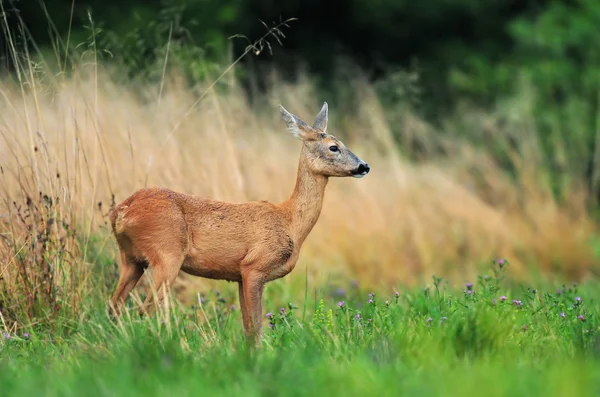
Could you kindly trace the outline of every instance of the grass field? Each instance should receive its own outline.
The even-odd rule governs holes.
[[[175,72],[166,73],[160,84],[115,82],[90,51],[70,73],[55,73],[21,54],[17,74],[0,82],[0,326],[0,396],[64,396],[241,395],[450,395],[484,393],[494,396],[588,396],[600,394],[600,339],[597,226],[587,211],[585,190],[574,180],[568,200],[558,201],[551,193],[549,173],[540,160],[540,140],[521,97],[490,114],[474,109],[446,120],[442,127],[433,127],[408,108],[386,108],[371,85],[359,76],[347,86],[348,101],[330,104],[329,129],[373,168],[363,180],[336,179],[329,182],[322,215],[303,247],[298,267],[291,275],[266,286],[263,346],[256,352],[245,349],[235,285],[187,277],[178,278],[171,299],[154,316],[141,319],[132,314],[113,324],[105,312],[117,280],[116,246],[106,224],[108,208],[142,186],[160,186],[228,201],[259,200],[284,201],[294,186],[300,143],[287,133],[277,111],[277,103],[311,122],[323,102],[309,76],[287,84],[274,77],[267,93],[251,105],[234,78],[223,79],[215,87],[187,85]],[[133,307],[148,290],[143,283],[130,303]],[[495,156],[502,151],[504,164]]]
[[[405,395],[450,396],[483,393],[492,396],[597,396],[600,391],[600,325],[598,307],[598,285],[556,286],[538,290],[519,288],[502,279],[504,269],[496,262],[486,274],[460,288],[448,288],[443,280],[436,280],[429,289],[413,288],[372,294],[349,286],[332,294],[311,290],[306,300],[279,307],[273,305],[273,291],[268,289],[263,344],[259,352],[248,351],[243,343],[239,308],[230,304],[234,296],[215,293],[201,297],[195,306],[186,308],[167,303],[153,318],[139,319],[131,314],[118,323],[109,322],[100,301],[90,305],[78,318],[62,318],[49,329],[41,328],[6,336],[1,344],[0,385],[3,396],[56,396],[261,395],[315,396],[320,395]]]

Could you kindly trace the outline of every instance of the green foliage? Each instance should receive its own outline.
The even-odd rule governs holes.
[[[483,54],[471,53],[463,69],[453,67],[449,82],[454,89],[457,97],[469,96],[475,101],[485,100],[491,103],[526,92],[531,106],[531,115],[538,131],[538,141],[542,149],[544,165],[552,175],[554,191],[561,197],[575,184],[585,184],[594,198],[600,195],[600,168],[598,164],[600,120],[600,42],[596,39],[600,21],[600,3],[589,0],[581,0],[574,2],[551,1],[535,18],[520,16],[510,21],[506,28],[514,44],[513,50],[505,53],[498,62],[491,62]]]
[[[241,4],[241,0],[216,1],[210,0],[165,0],[160,7],[155,9],[143,8],[135,8],[130,11],[131,15],[126,25],[108,30],[100,37],[99,44],[102,48],[106,48],[127,70],[131,78],[160,80],[165,62],[182,71],[192,81],[199,81],[216,75],[226,61],[228,46],[227,38],[234,25],[239,27]]]

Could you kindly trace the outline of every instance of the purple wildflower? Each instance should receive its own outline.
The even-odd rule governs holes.
[[[266,316],[268,319],[272,319],[273,315],[273,314],[272,312],[268,312],[266,315]]]
[[[556,293],[557,295],[561,295],[562,293],[561,289],[558,289]]]
[[[507,300],[507,297],[503,295],[504,296],[502,296],[499,298],[501,302],[503,302]]]
[[[500,267],[503,267],[505,263],[506,262],[502,259],[499,259],[497,262]]]
[[[582,302],[581,301],[581,299],[579,296],[575,298],[575,301],[578,303]]]
[[[466,291],[468,295],[470,295],[474,292],[473,291],[469,289],[469,290]]]
[[[286,313],[285,308],[282,307],[280,310],[280,311],[284,316]]]
[[[521,307],[522,306],[522,302],[519,300],[513,300],[513,304],[518,307]]]
[[[27,340],[30,338],[30,334],[26,332],[23,334],[23,338]]]
[[[396,298],[399,297],[399,292],[397,291],[395,291],[395,296]]]
[[[358,312],[355,317],[357,319],[355,320],[360,320],[360,315]]]
[[[273,329],[274,328],[274,324],[270,322],[269,325],[269,327]]]
[[[339,303],[338,301],[338,305],[340,308],[344,307],[344,303],[345,305],[344,301],[340,301]]]
[[[472,283],[466,283],[466,286],[467,290],[471,290],[472,288]]]
[[[583,315],[579,315],[578,318],[583,322],[587,321],[586,320],[584,316]]]
[[[368,294],[369,298],[373,299],[372,298],[374,297],[374,293],[370,293]]]
[[[368,303],[369,301],[369,304],[373,304],[374,303],[373,299],[369,299]]]
[[[561,318],[565,318],[565,316],[566,316],[564,312],[561,312],[560,314]]]

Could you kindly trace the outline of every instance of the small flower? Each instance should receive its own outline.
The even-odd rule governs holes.
[[[474,292],[473,291],[469,289],[469,290],[466,291],[468,295],[470,295]]]
[[[345,301],[339,301],[338,304],[339,307],[342,308],[343,308],[345,303],[343,302]]]
[[[369,298],[373,299],[372,298],[374,297],[374,293],[370,293],[368,294]]]
[[[28,340],[30,338],[30,334],[26,332],[23,334],[23,338],[26,340]]]
[[[399,292],[397,291],[395,291],[395,297],[398,298],[399,296]]]
[[[499,259],[497,262],[501,269],[504,266],[505,262],[503,259]]]
[[[561,312],[560,314],[561,318],[565,318],[566,315],[565,312]]]
[[[360,315],[358,312],[355,316],[356,320],[360,320]]]
[[[369,318],[368,322],[371,323],[372,323],[372,318]]]
[[[578,318],[583,322],[587,321],[586,320],[584,316],[583,315],[579,315]]]
[[[426,321],[427,324],[430,324],[433,320],[430,316]]]
[[[501,302],[503,302],[507,300],[507,297],[506,296],[502,296],[499,298]]]
[[[235,311],[235,304],[231,304],[230,309],[232,310],[230,311]]]
[[[293,310],[294,307],[292,303],[290,301],[288,304],[289,309],[292,310]]]
[[[527,331],[527,326],[525,323],[522,328],[522,329],[524,332]]]
[[[466,283],[466,286],[467,290],[471,290],[472,288],[472,283]]]
[[[284,316],[286,313],[285,308],[282,307],[280,310],[280,311]]]
[[[9,333],[5,333],[3,334],[4,340],[9,340],[11,337]]]
[[[369,299],[368,303],[369,301],[369,304],[373,304],[374,303],[373,299]]]
[[[519,300],[513,300],[513,304],[518,307],[521,307],[522,306],[522,302]]]
[[[270,322],[269,325],[269,326],[272,330],[274,328],[274,324]]]
[[[487,280],[485,281],[489,280],[490,276],[488,275],[484,275],[484,280]]]
[[[575,301],[578,303],[582,302],[581,301],[581,299],[579,296],[575,298]]]
[[[273,315],[273,314],[272,312],[268,312],[266,315],[266,316],[268,319],[272,319]]]
[[[558,289],[556,293],[557,295],[561,295],[562,293],[561,289]]]
[[[390,303],[389,300],[386,300],[385,303],[386,306],[389,306]]]

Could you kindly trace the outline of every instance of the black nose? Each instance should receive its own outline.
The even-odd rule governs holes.
[[[358,167],[356,171],[357,174],[368,173],[370,170],[370,168],[368,164],[366,163],[361,163]]]

